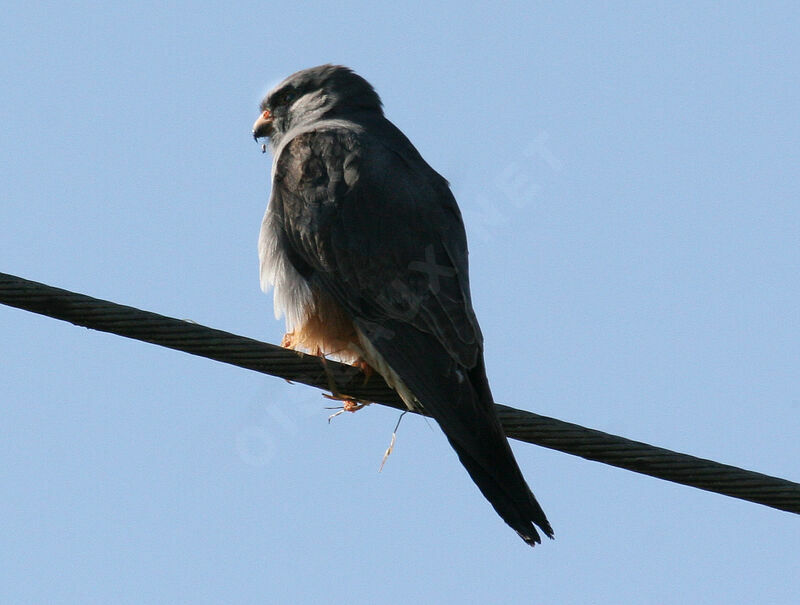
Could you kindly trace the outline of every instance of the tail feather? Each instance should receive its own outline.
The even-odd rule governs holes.
[[[553,539],[554,532],[544,512],[526,482],[513,454],[494,407],[494,401],[485,371],[483,356],[479,355],[477,365],[468,373],[471,395],[474,399],[471,406],[479,412],[472,419],[470,435],[479,437],[479,442],[472,441],[465,446],[450,436],[445,426],[440,424],[468,473],[501,518],[520,535],[525,542],[533,546],[541,541],[534,525],[539,527],[546,536]]]
[[[398,339],[381,339],[370,330],[371,324],[362,323],[358,326],[365,334],[366,358],[398,391],[409,406],[420,407],[437,421],[471,478],[502,519],[530,546],[542,542],[536,526],[548,537],[553,538],[553,531],[543,511],[530,490],[518,466],[496,413],[492,395],[486,376],[482,351],[477,356],[476,366],[468,369],[462,366],[445,351],[439,342],[427,334],[398,323],[388,323],[384,329],[391,329],[393,334],[402,334],[403,348],[394,346]]]
[[[554,535],[552,528],[543,511],[517,468],[515,473],[501,475],[489,472],[471,456],[469,452],[454,440],[449,439],[461,462],[484,496],[491,504],[499,516],[527,543],[532,546],[541,542],[540,536],[535,526],[539,527],[545,535],[552,539]],[[512,457],[513,467],[518,466]]]

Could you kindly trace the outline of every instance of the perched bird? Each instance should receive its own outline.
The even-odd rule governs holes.
[[[471,303],[466,238],[460,211],[445,179],[430,167],[403,133],[384,116],[380,98],[367,81],[344,66],[323,65],[294,73],[265,96],[252,132],[255,139],[267,137],[273,157],[271,198],[261,227],[259,246],[261,284],[265,291],[274,286],[275,314],[286,316],[287,332],[282,345],[319,354],[334,354],[341,359],[373,368],[394,388],[410,409],[421,409],[437,421],[474,482],[502,518],[531,546],[541,541],[534,524],[552,539],[552,528],[520,472],[496,414],[484,366],[482,335]]]

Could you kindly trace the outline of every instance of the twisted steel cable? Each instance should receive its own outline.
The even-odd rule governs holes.
[[[405,406],[397,394],[375,373],[368,380],[359,368],[301,353],[183,320],[168,317],[0,273],[0,303],[70,322],[74,324],[147,342],[323,389],[404,410]],[[680,453],[495,403],[502,424],[508,437],[681,484],[800,514],[800,484],[755,472]]]

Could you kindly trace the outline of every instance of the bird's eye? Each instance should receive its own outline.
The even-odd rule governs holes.
[[[283,93],[280,100],[282,105],[289,105],[294,101],[296,97],[296,93],[290,90]]]

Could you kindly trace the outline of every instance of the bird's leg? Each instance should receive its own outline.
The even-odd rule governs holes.
[[[336,416],[344,412],[349,412],[353,413],[362,409],[373,402],[370,402],[356,399],[350,396],[338,394],[322,394],[327,399],[337,401],[341,401],[343,404],[341,409],[330,417]]]
[[[340,393],[334,379],[327,366],[327,361],[325,357],[321,357],[322,363],[328,382],[330,394],[323,393],[323,397],[336,401],[340,401],[343,403],[342,408],[333,414],[328,418],[329,422],[335,417],[345,412],[355,412],[369,405],[371,402],[360,400],[351,396]]]
[[[336,393],[330,394],[322,393],[323,397],[332,400],[341,401],[343,405],[340,409],[334,408],[327,408],[330,409],[337,409],[337,411],[328,417],[328,422],[345,412],[349,412],[353,413],[373,403],[356,399],[350,396],[343,395]]]

